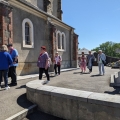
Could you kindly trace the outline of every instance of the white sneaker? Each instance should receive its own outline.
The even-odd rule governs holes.
[[[8,87],[5,87],[5,91],[6,90],[10,89],[9,85]]]
[[[43,85],[48,83],[50,81],[46,80],[43,82]]]
[[[1,86],[0,89],[1,90],[2,90]]]

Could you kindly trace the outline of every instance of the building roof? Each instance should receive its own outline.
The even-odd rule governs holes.
[[[82,54],[83,51],[85,53],[83,54],[88,54],[90,50],[89,50],[85,48],[81,48],[83,49],[78,50],[78,54]],[[97,51],[91,51],[92,54],[96,52]]]

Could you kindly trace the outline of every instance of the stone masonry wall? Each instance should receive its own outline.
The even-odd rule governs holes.
[[[12,23],[13,25],[12,21],[13,23],[12,18],[12,8],[9,6],[5,5],[1,3],[0,6],[0,45],[4,44],[13,43],[13,30]]]

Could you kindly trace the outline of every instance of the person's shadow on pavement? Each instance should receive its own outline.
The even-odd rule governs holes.
[[[103,75],[97,74],[96,75],[92,75],[89,77],[98,77]]]
[[[72,74],[80,74],[82,72],[75,72]]]
[[[111,91],[106,91],[103,93],[107,93],[112,95],[119,94],[120,94],[120,87],[114,87],[115,90],[110,92]]]
[[[22,86],[15,88],[18,89],[26,88],[26,85],[22,85]]]

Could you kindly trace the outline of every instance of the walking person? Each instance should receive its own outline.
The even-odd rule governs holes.
[[[49,74],[48,71],[50,65],[49,62],[50,64],[48,53],[46,52],[46,48],[47,47],[43,46],[41,48],[40,54],[38,58],[38,62],[37,65],[39,68],[39,80],[43,79],[42,78],[43,72],[45,72],[47,79],[47,80],[43,82],[43,84],[47,84],[50,80]]]
[[[104,65],[106,62],[106,57],[104,53],[102,53],[102,50],[99,50],[98,59],[99,72],[99,75],[104,75],[105,73]]]
[[[13,62],[13,61],[9,53],[8,54],[8,49],[6,45],[2,45],[1,51],[0,54],[0,91],[1,89],[2,75],[4,76],[5,88],[5,90],[7,90],[11,87],[8,86],[8,73],[9,67]]]
[[[61,63],[62,59],[60,55],[59,56],[58,52],[55,53],[54,64],[55,76],[60,75]],[[58,67],[58,72],[57,70]]]
[[[92,71],[93,61],[94,63],[95,58],[93,54],[92,55],[90,50],[89,53],[87,56],[87,66],[89,70],[89,73],[93,72]]]
[[[78,59],[78,65],[80,68],[81,61],[79,56]]]
[[[13,63],[10,65],[9,70],[9,77],[11,77],[11,81],[10,86],[16,86],[17,84],[17,77],[16,68],[18,65],[18,51],[15,49],[14,49],[12,44],[8,44],[7,46],[9,51],[9,53],[11,56],[13,60]]]
[[[82,74],[84,72],[85,74],[86,68],[86,58],[84,54],[84,52],[82,52],[82,56],[80,58],[80,62],[81,60],[80,65],[82,72],[81,70]]]

